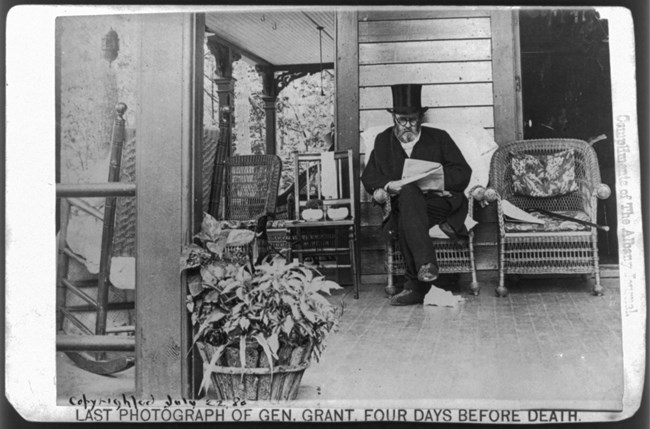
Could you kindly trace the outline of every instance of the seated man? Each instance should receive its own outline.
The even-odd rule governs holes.
[[[379,195],[389,193],[391,212],[384,222],[384,227],[391,227],[390,222],[396,222],[402,252],[405,259],[407,280],[402,291],[391,298],[390,304],[400,306],[422,303],[433,282],[439,275],[435,252],[427,231],[432,227],[439,224],[441,230],[455,240],[468,235],[464,224],[469,204],[463,192],[470,180],[472,170],[448,133],[442,130],[422,126],[425,109],[421,105],[421,85],[412,84],[392,85],[393,109],[387,109],[393,116],[394,125],[378,135],[361,179],[368,193]],[[436,162],[442,165],[444,176],[444,191],[422,191],[414,182],[400,187],[398,182],[402,177],[403,166],[407,158]]]

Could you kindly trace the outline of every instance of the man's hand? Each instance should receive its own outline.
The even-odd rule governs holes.
[[[391,195],[395,195],[400,193],[402,186],[399,182],[394,181],[390,181],[386,186],[386,189]]]

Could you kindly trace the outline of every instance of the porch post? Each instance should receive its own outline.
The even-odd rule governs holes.
[[[169,395],[176,397],[187,395],[189,369],[185,358],[188,345],[188,328],[185,305],[185,290],[179,271],[179,257],[182,244],[187,243],[198,226],[194,217],[201,202],[200,181],[196,176],[200,170],[200,160],[202,108],[202,71],[204,14],[152,14],[141,16],[138,77],[139,105],[137,112],[136,204],[137,208],[136,239],[136,393],[138,397],[162,399]]]
[[[218,216],[220,208],[221,191],[223,184],[223,177],[225,160],[231,156],[232,146],[232,129],[234,118],[234,98],[235,80],[232,76],[232,63],[242,57],[230,47],[221,43],[213,38],[208,38],[208,47],[215,58],[216,62],[216,67],[215,72],[217,76],[214,80],[217,86],[217,90],[219,107],[219,140],[217,144],[217,152],[215,158],[215,163],[209,208],[209,212],[214,216]]]
[[[518,11],[502,10],[491,11],[492,33],[492,68],[494,93],[495,141],[500,144],[523,138],[523,116],[521,110],[521,74],[519,70],[520,53],[519,46],[518,23],[517,24]]]
[[[276,111],[277,91],[274,76],[274,72],[271,68],[258,67],[258,72],[262,78],[263,86],[263,93],[262,100],[264,101],[265,119],[266,130],[265,132],[266,154],[276,154]]]
[[[360,161],[359,102],[359,62],[358,27],[358,11],[337,11],[336,18],[336,57],[335,61],[336,81],[335,114],[336,121],[335,125],[336,131],[336,150],[342,150],[353,149],[353,182],[355,191],[359,196],[360,184]],[[360,223],[360,197],[355,200],[355,219],[357,232],[359,231]]]

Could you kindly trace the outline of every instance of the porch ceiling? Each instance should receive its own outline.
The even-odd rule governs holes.
[[[277,66],[307,64],[316,64],[320,62],[318,26],[323,26],[322,41],[323,63],[333,63],[335,47],[334,41],[335,33],[335,11],[301,9],[303,10],[263,11],[223,11],[205,14],[207,31],[214,34],[223,41],[240,49],[243,56],[253,63]]]

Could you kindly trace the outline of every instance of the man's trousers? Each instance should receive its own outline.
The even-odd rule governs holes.
[[[436,263],[436,257],[431,238],[429,236],[429,229],[434,226],[443,223],[452,212],[452,206],[449,199],[433,192],[423,193],[415,184],[411,183],[402,187],[398,197],[398,205],[397,209],[398,219],[398,232],[401,251],[405,260],[407,281],[404,289],[412,289],[424,292],[428,291],[428,284],[418,281],[417,276],[418,271],[421,266],[428,263]]]

